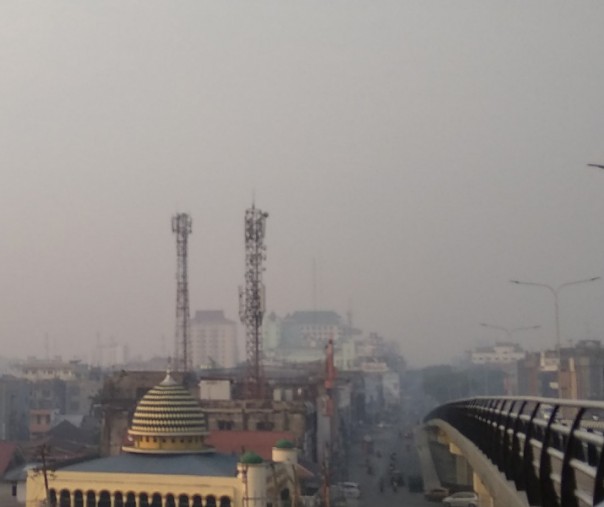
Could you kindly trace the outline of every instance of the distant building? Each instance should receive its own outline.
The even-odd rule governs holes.
[[[599,340],[581,340],[573,347],[560,349],[560,361],[559,384],[560,397],[570,399],[602,400],[604,396],[604,348]]]
[[[331,337],[336,344],[345,333],[345,327],[340,316],[336,312],[330,311],[297,311],[292,314],[287,315],[283,320],[282,325],[282,345],[288,347],[299,347],[322,348]]]
[[[473,364],[509,364],[525,358],[526,353],[517,343],[509,343],[499,342],[491,347],[480,347],[471,352],[471,356],[470,359]]]
[[[264,318],[262,326],[263,342],[263,348],[265,355],[271,357],[274,355],[274,351],[278,348],[281,342],[282,328],[283,319],[278,316],[273,312],[272,312]]]
[[[78,361],[65,361],[60,357],[56,357],[52,359],[41,359],[30,357],[28,359],[13,366],[15,376],[27,379],[31,381],[50,380],[58,379],[63,381],[79,379],[83,376],[88,369],[88,366],[82,364]]]
[[[28,437],[28,416],[30,401],[31,384],[27,380],[8,375],[0,376],[0,441],[9,440],[26,440]]]
[[[557,351],[553,350],[548,350],[539,352],[527,353],[525,358],[517,362],[517,390],[511,394],[516,394],[526,396],[559,397],[559,373],[558,369],[559,361],[559,355]]]
[[[223,310],[204,310],[196,312],[194,317],[191,321],[191,360],[194,368],[223,367],[232,369],[238,362],[237,339],[237,323],[225,318]]]
[[[289,370],[270,371],[266,373],[270,376],[266,387],[271,398],[261,400],[245,399],[242,380],[236,372],[221,371],[209,372],[200,379],[199,392],[201,409],[206,418],[210,434],[208,442],[224,453],[236,447],[248,449],[254,444],[254,451],[261,453],[267,450],[265,444],[275,439],[287,438],[295,442],[304,456],[312,460],[316,460],[316,401],[318,396],[317,385],[318,379],[310,380],[308,370],[297,371],[293,368]],[[254,432],[266,432],[273,436],[256,436]],[[259,445],[264,441],[264,451]]]

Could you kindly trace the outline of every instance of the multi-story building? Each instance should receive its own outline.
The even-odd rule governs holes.
[[[237,323],[226,318],[222,310],[205,310],[196,312],[194,317],[191,321],[191,358],[194,368],[220,367],[231,368],[237,364],[238,360],[237,335]]]
[[[20,379],[9,375],[0,376],[0,440],[24,440],[28,438],[28,416],[29,408],[31,383],[25,379]]]
[[[309,377],[309,371],[293,367],[287,370],[273,369],[267,372],[267,398],[258,400],[244,398],[244,387],[245,381],[240,371],[217,370],[202,376],[199,385],[199,391],[201,408],[206,417],[210,433],[209,442],[219,450],[227,451],[249,446],[252,441],[256,444],[256,449],[261,455],[267,453],[269,448],[262,449],[261,441],[269,442],[277,438],[287,438],[297,443],[304,456],[312,460],[316,459],[316,438],[317,416],[316,404],[318,395],[316,371]]]
[[[574,399],[601,400],[604,396],[604,350],[600,341],[594,340],[582,340],[577,343],[575,347],[560,349],[559,389],[561,398]]]
[[[510,343],[498,342],[492,347],[480,347],[471,352],[471,362],[476,365],[481,364],[509,364],[524,359],[526,353],[517,343]]]
[[[264,318],[262,326],[263,344],[263,350],[266,357],[272,357],[275,355],[275,351],[279,346],[281,342],[282,326],[283,319],[275,314],[276,313],[272,312]]]
[[[333,339],[335,344],[345,335],[345,327],[340,316],[336,312],[330,311],[297,311],[292,314],[287,315],[283,320],[282,327],[282,345],[296,347],[323,348],[329,339]]]
[[[52,360],[31,358],[13,367],[16,376],[14,381],[23,383],[27,385],[27,417],[20,416],[21,425],[19,431],[21,435],[29,433],[30,440],[40,437],[52,428],[59,415],[84,416],[90,413],[92,401],[99,392],[102,385],[102,376],[100,368],[92,368],[77,361],[65,362],[58,357]]]

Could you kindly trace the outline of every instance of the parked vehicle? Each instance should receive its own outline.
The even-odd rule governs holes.
[[[448,507],[478,507],[478,496],[475,492],[469,491],[463,491],[454,493],[447,497],[443,499],[442,503]]]
[[[358,483],[354,482],[342,482],[338,484],[338,485],[342,493],[345,498],[354,498],[352,499],[360,498],[361,494],[360,488]]]
[[[445,498],[449,496],[449,489],[442,487],[436,487],[429,490],[424,493],[424,497],[426,500],[438,502],[442,501]]]

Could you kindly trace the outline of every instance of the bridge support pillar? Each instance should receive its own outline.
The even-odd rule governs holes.
[[[493,498],[482,481],[478,474],[473,473],[473,489],[477,494],[479,498],[479,507],[496,507]]]
[[[449,450],[455,459],[455,483],[459,485],[471,486],[473,483],[473,470],[469,464],[468,461],[459,448],[454,443],[449,443]]]
[[[462,485],[468,485],[468,486],[473,484],[473,471],[467,460],[464,456],[456,455],[456,483]]]

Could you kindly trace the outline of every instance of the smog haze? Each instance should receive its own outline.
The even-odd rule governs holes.
[[[52,354],[91,359],[97,338],[128,344],[134,354],[152,355],[172,346],[174,336],[176,248],[169,221],[176,212],[189,212],[194,224],[189,246],[190,309],[223,309],[229,318],[237,320],[237,291],[244,274],[243,217],[252,200],[267,213],[266,309],[282,314],[314,307],[352,314],[354,326],[398,341],[411,366],[448,362],[473,347],[506,338],[500,332],[480,326],[481,322],[510,328],[537,325],[541,328],[513,336],[529,351],[555,345],[553,297],[545,290],[511,284],[511,279],[557,285],[604,274],[604,171],[586,164],[604,162],[604,35],[604,3],[593,1],[522,1],[228,2],[54,2],[3,2],[0,6],[0,113],[1,340],[4,356],[43,355],[47,336]],[[577,286],[560,293],[561,342],[603,338],[604,332],[604,281]]]

